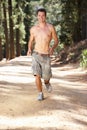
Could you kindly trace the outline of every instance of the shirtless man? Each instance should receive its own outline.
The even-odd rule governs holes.
[[[55,47],[56,48],[58,44],[58,38],[54,27],[53,26],[53,25],[47,23],[46,20],[46,10],[43,8],[39,8],[37,11],[38,24],[34,26],[30,29],[30,39],[28,45],[28,50],[27,55],[31,55],[32,54],[32,67],[33,73],[35,77],[36,83],[37,88],[39,92],[38,99],[40,101],[44,99],[44,97],[42,89],[42,83],[41,78],[45,79],[44,80],[44,82],[46,89],[49,91],[47,92],[51,92],[52,88],[50,82],[50,78],[52,77],[51,66],[50,59],[50,55],[52,55],[54,51]],[[54,40],[54,44],[51,48],[50,46],[50,43],[53,38]],[[33,48],[33,42],[34,44],[35,42],[34,51]],[[32,49],[33,51],[33,53],[32,53]]]

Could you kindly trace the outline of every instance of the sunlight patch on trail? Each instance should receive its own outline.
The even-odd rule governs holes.
[[[10,117],[0,116],[0,128],[4,128],[4,129],[8,128],[12,129],[17,128],[29,127],[36,128],[61,128],[65,127],[63,128],[68,128],[70,130],[76,130],[74,129],[78,130],[82,129],[83,130],[84,127],[84,130],[86,130],[86,126],[83,126],[85,125],[79,123],[75,123],[74,120],[83,120],[81,121],[85,122],[87,121],[87,118],[83,117],[85,116],[74,114],[71,116],[73,117],[72,119],[70,114],[68,111],[67,113],[61,110],[58,112],[62,113],[58,115],[60,116],[57,115],[56,117],[56,111],[54,111],[55,114],[53,116],[53,111],[52,110],[52,115],[44,115],[29,117],[12,117],[14,118]],[[66,114],[68,118],[65,121],[65,118]],[[84,120],[85,118],[86,120]]]
[[[31,67],[24,67],[23,69],[23,66],[4,66],[6,67],[1,67],[0,70],[0,81],[6,81],[12,83],[29,83],[34,81],[34,77],[32,76],[31,75],[32,71],[31,73]]]
[[[74,90],[74,88],[77,89],[82,89],[80,90],[85,89],[87,90],[87,84],[83,82],[83,83],[80,84],[79,82],[81,81],[73,82],[62,79],[60,79],[56,78],[58,79],[52,78],[51,80],[52,84],[58,84],[57,85],[58,86],[62,86],[66,88],[71,88],[72,90],[72,86]],[[56,85],[54,85],[52,85],[54,86]]]
[[[67,101],[68,103],[69,99],[65,96],[58,95],[54,95],[50,97],[50,99],[63,101]]]
[[[9,61],[25,61],[23,62],[27,61],[31,62],[32,61],[32,57],[30,56],[18,56],[20,57],[16,57],[13,59]]]
[[[27,75],[27,77],[13,76],[6,76],[0,75],[0,81],[3,81],[11,83],[30,83],[34,82],[34,78],[32,77],[28,77]]]
[[[65,71],[60,69],[60,66],[57,70],[57,68],[52,68],[53,72],[54,75],[57,76],[59,75],[59,77],[62,77],[70,75],[77,75],[86,74],[87,73],[86,70],[83,70],[83,72],[80,68],[76,69],[72,69],[74,70],[70,69],[68,71],[67,67]],[[57,73],[56,74],[56,72],[57,72]]]

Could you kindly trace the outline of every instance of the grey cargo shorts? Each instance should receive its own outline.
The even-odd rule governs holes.
[[[36,75],[38,75],[45,80],[48,80],[52,77],[51,64],[50,56],[46,55],[42,55],[36,52],[33,52],[32,57],[32,69],[34,77]]]

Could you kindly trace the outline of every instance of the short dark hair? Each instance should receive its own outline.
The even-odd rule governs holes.
[[[46,9],[42,8],[37,9],[37,13],[36,11],[37,15],[39,11],[42,12],[44,12],[45,13],[45,17],[46,15]]]

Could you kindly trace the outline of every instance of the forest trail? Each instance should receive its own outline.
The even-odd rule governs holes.
[[[0,62],[0,130],[87,130],[87,71],[82,69],[78,67],[78,65],[69,64],[65,65],[59,65],[59,64],[52,61],[52,68],[53,76],[51,80],[51,83],[53,87],[53,89],[52,93],[48,93],[45,89],[43,86],[43,88],[45,99],[46,100],[41,101],[37,101],[37,97],[38,93],[35,84],[31,69],[31,57],[23,56],[21,56],[9,61],[8,60],[6,64],[4,61]]]

